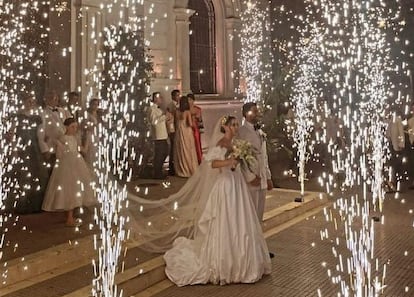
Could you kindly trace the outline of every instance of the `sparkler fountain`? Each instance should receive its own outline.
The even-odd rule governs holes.
[[[98,263],[94,262],[95,278],[93,282],[93,295],[109,297],[122,296],[122,291],[118,292],[115,280],[115,276],[119,269],[119,260],[124,242],[128,236],[126,225],[130,217],[126,216],[127,200],[127,189],[123,181],[129,181],[131,177],[131,169],[130,165],[136,157],[142,161],[142,156],[136,155],[144,152],[136,151],[131,141],[136,138],[147,137],[146,135],[140,135],[136,126],[143,116],[139,112],[147,103],[148,83],[143,76],[151,67],[146,60],[145,51],[143,47],[143,36],[138,31],[141,19],[134,17],[120,27],[108,26],[104,29],[103,35],[105,39],[100,61],[102,65],[98,66],[94,77],[95,85],[99,86],[100,94],[105,99],[106,111],[104,119],[105,125],[99,126],[101,142],[99,155],[104,157],[98,164],[99,191],[98,196],[100,208],[95,215],[95,220],[101,231],[100,238],[95,238],[95,247],[98,251],[99,256]],[[126,1],[125,6],[129,8],[143,5],[142,1]]]
[[[245,80],[246,96],[244,100],[246,102],[256,102],[261,103],[262,95],[268,85],[268,82],[270,78],[270,65],[264,64],[263,60],[269,49],[267,45],[268,36],[264,33],[269,31],[268,12],[260,8],[258,2],[256,1],[249,0],[244,3],[245,8],[241,13],[241,17],[242,27],[240,36],[241,40],[241,54],[240,58],[241,72],[242,76]]]
[[[8,231],[7,222],[18,222],[19,216],[13,214],[13,210],[26,196],[28,191],[38,191],[39,183],[25,184],[16,177],[16,172],[19,164],[25,162],[18,153],[25,149],[31,143],[23,143],[20,137],[13,132],[17,125],[15,116],[24,96],[32,95],[39,96],[44,85],[45,73],[45,63],[46,55],[43,50],[47,43],[47,29],[44,22],[48,15],[49,1],[30,1],[26,2],[22,1],[2,0],[0,4],[0,58],[1,62],[0,79],[0,118],[1,122],[0,129],[1,136],[0,145],[0,227],[1,231],[0,240],[0,262],[4,254],[1,250],[7,241],[6,237]],[[35,181],[27,167],[21,169],[20,176],[27,174],[25,181]],[[7,262],[4,262],[2,274],[2,283],[7,284]],[[37,24],[36,30],[39,35],[33,38],[32,29],[33,24]],[[19,243],[14,243],[17,248]]]
[[[322,36],[315,27],[311,32],[311,38],[301,37],[297,53],[297,62],[298,66],[296,74],[294,78],[294,84],[295,88],[293,92],[292,100],[295,117],[295,125],[294,138],[298,153],[298,167],[299,171],[298,178],[301,189],[301,197],[295,198],[295,202],[303,202],[305,188],[304,184],[305,180],[305,166],[307,159],[307,150],[309,135],[313,128],[314,114],[316,107],[317,100],[321,93],[317,84],[321,79],[321,65],[322,61],[320,57],[320,45],[322,41]]]
[[[8,120],[10,104],[9,102],[17,98],[10,89],[10,85],[13,81],[13,77],[12,66],[11,69],[3,68],[0,74],[0,119],[1,121],[0,132],[2,136],[6,134],[12,126]],[[1,137],[0,144],[0,209],[4,210],[5,206],[4,205],[9,193],[10,183],[6,177],[6,173],[11,169],[6,165],[11,152],[10,146],[4,137]],[[9,51],[18,39],[19,33],[16,26],[13,30],[6,30],[10,28],[1,27],[0,28],[0,54],[3,56],[7,56],[14,57]],[[2,259],[3,255],[2,249],[5,241],[6,232],[4,230],[4,225],[8,218],[2,212],[0,216],[0,227],[2,231],[0,239],[0,260]],[[0,7],[0,17],[11,12],[12,8],[12,3],[7,3],[2,7]],[[7,274],[8,273],[2,272],[2,283],[6,283]],[[13,63],[13,59],[11,59],[11,63]]]
[[[107,25],[106,30],[99,27],[102,23],[95,17],[91,17],[86,21],[91,33],[85,36],[89,44],[100,45],[103,37],[107,36],[107,45],[110,51],[104,56],[103,52],[92,69],[82,69],[82,75],[87,75],[89,90],[81,90],[87,97],[87,101],[96,96],[105,95],[101,107],[107,111],[103,116],[103,122],[97,128],[98,136],[101,142],[99,154],[100,158],[96,168],[98,175],[98,194],[99,206],[95,211],[95,221],[100,230],[100,234],[96,235],[94,243],[98,254],[98,260],[93,262],[95,276],[92,293],[95,296],[115,296],[122,295],[115,283],[115,275],[119,269],[119,257],[127,236],[125,225],[128,220],[124,210],[127,206],[125,180],[129,180],[131,173],[130,163],[134,162],[134,158],[143,159],[140,151],[131,144],[131,139],[149,138],[145,130],[142,134],[137,132],[134,125],[144,119],[137,117],[146,105],[146,98],[138,95],[148,93],[148,82],[142,77],[142,73],[148,70],[148,63],[137,63],[137,56],[145,55],[140,43],[142,36],[136,32],[142,29],[138,11],[143,5],[143,0],[115,0],[110,3],[102,2],[100,8],[106,12],[103,26]],[[1,24],[0,31],[0,54],[2,62],[0,89],[0,114],[2,122],[1,129],[2,136],[9,131],[12,124],[9,116],[15,111],[22,93],[30,92],[40,85],[32,82],[37,78],[46,76],[40,72],[47,59],[46,53],[36,53],[47,38],[47,33],[36,36],[36,45],[29,47],[26,39],[33,36],[33,23],[48,32],[49,28],[41,27],[42,22],[32,21],[33,16],[40,16],[47,21],[50,11],[59,15],[64,11],[75,8],[67,1],[58,1],[54,7],[50,7],[49,1],[25,1],[1,0],[0,5]],[[6,175],[11,166],[2,166],[10,163],[10,145],[2,137],[0,157],[1,163],[1,200],[0,205],[3,210],[11,182]],[[1,216],[0,225],[2,228],[5,222],[16,218]],[[121,47],[126,37],[131,47]],[[78,22],[84,15],[81,7],[77,18]],[[5,241],[5,234],[1,234],[0,249]],[[3,283],[7,282],[7,273],[2,271]],[[35,89],[37,96],[43,95],[43,90]],[[71,48],[64,48],[61,53],[65,55]],[[106,72],[106,81],[101,73],[104,68]],[[110,27],[111,23],[116,24],[116,28]],[[46,11],[40,13],[40,7]],[[5,262],[4,271],[8,271]],[[51,45],[46,42],[46,48]],[[31,67],[36,70],[26,70]]]
[[[403,104],[405,99],[400,90],[394,92],[390,77],[395,73],[395,77],[402,77],[401,72],[406,71],[403,64],[398,66],[391,56],[390,38],[393,37],[399,22],[397,0],[394,7],[383,1],[354,1],[339,3],[337,1],[323,0],[321,1],[307,1],[304,29],[298,30],[303,35],[310,34],[307,25],[316,23],[309,18],[316,18],[319,30],[323,33],[323,37],[312,53],[306,52],[308,43],[301,43],[295,54],[297,58],[297,74],[294,78],[293,103],[296,119],[296,130],[294,135],[298,150],[299,179],[303,193],[303,180],[300,176],[303,172],[303,165],[306,160],[306,141],[314,120],[310,114],[320,105],[324,105],[325,116],[337,119],[338,132],[341,124],[345,134],[336,134],[335,143],[339,136],[345,147],[332,143],[327,144],[333,158],[332,162],[334,174],[341,170],[345,171],[345,183],[351,192],[362,186],[362,198],[357,194],[350,197],[337,198],[332,210],[325,212],[327,222],[331,222],[336,230],[342,228],[346,236],[347,258],[344,266],[344,256],[337,252],[342,243],[338,238],[331,239],[333,255],[339,262],[335,273],[328,271],[333,283],[340,285],[341,296],[378,296],[385,286],[386,264],[382,266],[380,260],[374,258],[374,240],[375,226],[372,219],[372,210],[379,210],[382,223],[382,205],[384,197],[383,176],[387,145],[385,134],[387,123],[386,114],[391,98],[396,97],[397,104]],[[307,57],[320,56],[323,61],[323,77],[319,76],[312,85],[312,75],[319,75],[318,69],[310,73]],[[308,89],[318,95],[319,89],[321,85],[321,99],[327,100],[317,105],[305,95]],[[330,238],[326,230],[320,232],[322,240]],[[334,179],[329,178],[327,185],[328,192],[333,183]],[[341,220],[337,220],[333,215],[337,210]],[[336,110],[339,114],[328,114]],[[338,221],[345,223],[341,227]],[[303,75],[307,70],[310,75]]]
[[[395,72],[395,63],[391,58],[386,26],[390,26],[399,16],[391,17],[393,10],[381,1],[354,1],[340,4],[335,1],[322,0],[319,7],[325,22],[325,28],[330,38],[324,42],[324,51],[330,70],[325,76],[325,81],[334,87],[333,97],[336,105],[343,109],[343,123],[349,134],[349,142],[343,159],[335,162],[344,164],[346,175],[345,183],[349,186],[362,186],[362,200],[357,193],[349,198],[338,198],[334,205],[344,220],[344,231],[346,235],[346,245],[349,252],[346,270],[342,264],[342,256],[335,252],[340,242],[335,243],[333,249],[335,257],[340,260],[340,270],[331,278],[341,285],[341,293],[345,296],[378,296],[384,287],[386,263],[381,270],[379,260],[374,258],[374,246],[375,230],[371,210],[381,210],[384,197],[383,180],[383,171],[386,158],[385,154],[388,145],[385,136],[385,131],[387,126],[386,113],[392,93],[389,73]],[[349,275],[349,282],[340,275],[346,271]],[[370,198],[369,188],[373,194]],[[323,232],[322,239],[327,238]],[[327,216],[327,222],[332,219]],[[354,226],[358,222],[359,228]],[[372,265],[375,259],[376,265]]]

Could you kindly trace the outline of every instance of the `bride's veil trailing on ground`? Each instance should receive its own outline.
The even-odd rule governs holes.
[[[131,231],[138,240],[143,242],[141,247],[152,252],[163,252],[171,248],[174,239],[180,236],[192,238],[197,231],[197,223],[204,208],[211,190],[218,176],[219,170],[211,168],[211,161],[203,160],[195,172],[178,192],[163,199],[155,200],[151,200],[151,195],[147,198],[142,198],[128,192],[129,199],[138,203],[138,208],[133,208],[129,207],[129,212],[134,212],[133,217],[137,219],[130,224]],[[223,117],[221,117],[215,126],[209,144],[208,155],[218,142],[224,135],[220,130]]]

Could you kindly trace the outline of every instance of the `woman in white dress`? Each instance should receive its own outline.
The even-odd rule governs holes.
[[[258,281],[262,276],[271,272],[271,264],[268,250],[247,185],[242,174],[237,160],[228,156],[232,149],[232,140],[238,130],[238,120],[231,116],[225,116],[220,119],[213,134],[214,146],[211,146],[200,167],[178,193],[160,202],[165,202],[165,209],[168,209],[167,203],[172,203],[175,208],[165,219],[171,216],[171,221],[164,221],[160,226],[169,226],[163,233],[159,233],[157,237],[170,238],[166,234],[176,236],[184,232],[185,236],[176,238],[171,249],[165,253],[166,273],[169,279],[179,286],[210,283],[223,285],[233,283],[252,283]],[[154,224],[163,220],[161,215],[151,221],[147,221],[137,224],[138,231],[142,234],[154,234]],[[149,207],[148,203],[135,196],[135,200]],[[160,247],[161,243],[148,244],[149,248]],[[194,228],[189,228],[184,222],[192,222]],[[141,226],[152,226],[144,231]],[[184,224],[177,224],[180,220]]]
[[[76,135],[77,135],[78,124],[74,118],[67,118],[64,123],[67,132],[58,140],[57,149],[57,159],[48,184],[45,197],[43,202],[42,209],[46,211],[66,211],[66,226],[79,226],[81,221],[74,219],[73,212],[76,207],[89,206],[96,203],[94,191],[94,182],[90,168],[87,165],[79,151],[79,149]]]

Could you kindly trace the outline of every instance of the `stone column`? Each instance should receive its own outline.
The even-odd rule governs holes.
[[[102,45],[102,37],[100,36],[106,23],[106,10],[101,8],[99,0],[77,0],[72,2],[73,11],[72,18],[72,53],[71,57],[72,61],[71,82],[73,88],[80,92],[82,100],[85,104],[93,97],[97,96],[97,85],[99,82],[94,77],[100,70],[96,60]]]
[[[97,63],[97,58],[99,53],[102,48],[103,37],[102,33],[104,27],[111,24],[118,25],[132,24],[141,19],[141,27],[143,26],[142,19],[144,12],[144,6],[136,3],[126,6],[126,0],[116,2],[108,0],[105,0],[102,7],[102,0],[73,0],[71,5],[72,9],[71,38],[72,51],[71,56],[71,62],[70,73],[71,89],[80,91],[84,104],[93,97],[98,96],[98,86],[99,82],[93,77],[100,72],[101,63]],[[139,23],[138,27],[133,29],[139,29]]]
[[[223,95],[227,97],[233,97],[235,94],[235,88],[238,87],[239,81],[237,75],[239,68],[239,62],[237,58],[239,53],[241,49],[241,45],[240,40],[238,35],[241,26],[241,22],[239,18],[231,17],[225,19],[225,24],[227,40],[225,44],[226,58],[226,67],[225,80],[226,78],[224,93]]]
[[[71,27],[71,13],[70,8],[67,9],[50,11],[49,16],[49,26],[51,29],[49,33],[49,39],[48,68],[48,75],[49,77],[47,85],[47,89],[56,91],[60,96],[66,91],[70,91],[70,70],[71,62],[70,58],[71,36],[71,31],[67,29]],[[55,0],[50,2],[50,7],[56,7],[57,1]]]
[[[181,90],[182,94],[186,94],[191,91],[190,86],[190,58],[189,35],[189,17],[196,11],[185,8],[173,8],[176,16],[176,37],[177,35],[176,44],[176,49],[177,57],[176,61],[177,77],[181,82]]]

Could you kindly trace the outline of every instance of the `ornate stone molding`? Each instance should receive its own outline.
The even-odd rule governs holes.
[[[190,60],[189,37],[189,26],[190,22],[189,19],[196,11],[186,8],[174,8],[175,19],[176,25],[176,51],[177,55],[176,59],[177,63],[177,78],[181,80],[181,89],[184,94],[190,92]]]

